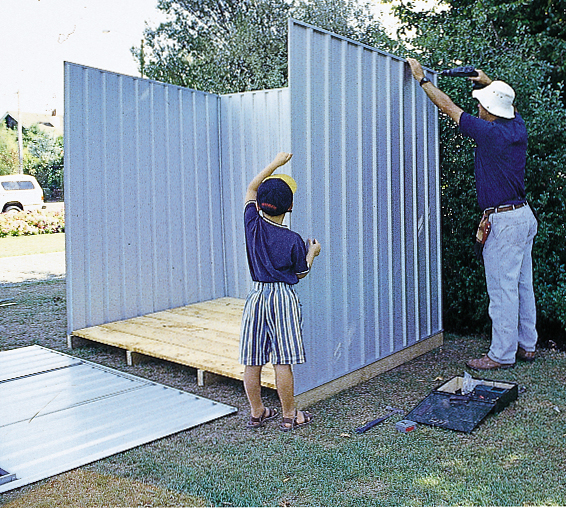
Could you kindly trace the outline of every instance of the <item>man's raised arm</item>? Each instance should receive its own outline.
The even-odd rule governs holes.
[[[449,96],[433,85],[434,84],[426,79],[426,83],[422,83],[423,78],[425,78],[425,74],[420,63],[416,60],[412,58],[408,58],[407,61],[411,69],[414,78],[418,81],[429,98],[441,111],[449,116],[459,125],[461,115],[464,111],[452,101]]]

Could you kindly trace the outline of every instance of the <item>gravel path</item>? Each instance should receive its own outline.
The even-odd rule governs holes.
[[[56,252],[45,254],[37,254],[21,256],[0,258],[0,284],[9,284],[27,282],[34,282],[65,277],[65,252]]]

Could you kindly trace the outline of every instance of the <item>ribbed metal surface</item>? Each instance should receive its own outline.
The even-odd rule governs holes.
[[[0,381],[0,468],[17,476],[16,480],[0,485],[0,492],[11,490],[201,424],[236,412],[235,408],[87,362],[36,346],[0,352],[0,372],[11,371],[13,377]]]
[[[23,348],[5,351],[0,354],[0,382],[2,382],[20,377],[32,375],[38,372],[43,372],[52,371],[65,368],[80,363],[80,360],[62,355],[54,355],[42,348],[38,347],[36,348]]]
[[[311,274],[298,286],[305,313],[305,335],[309,362],[296,368],[296,394],[352,372],[442,331],[438,114],[416,83],[403,60],[291,19],[289,26],[289,89],[218,96],[66,64],[66,168],[68,327],[71,331],[222,296],[245,298],[250,285],[243,235],[242,205],[247,183],[281,150],[294,152],[292,162],[282,170],[291,173],[299,184],[290,226],[305,238],[318,237],[324,249]]]
[[[66,218],[68,331],[132,317],[225,295],[220,203],[219,98],[213,95],[67,63],[65,67],[65,194]]]
[[[299,186],[293,213],[293,228],[306,236],[317,236],[324,249],[307,281],[298,284],[305,312],[305,333],[309,360],[297,368],[296,392],[300,393],[354,371],[441,331],[440,224],[437,112],[419,88],[403,60],[305,24],[291,20],[289,35],[292,145],[294,174]]]
[[[247,186],[254,176],[270,162],[279,151],[290,151],[290,116],[289,89],[277,89],[271,90],[221,96],[222,200],[223,204],[224,234],[227,296],[245,298],[251,286],[246,254],[243,224],[243,202]],[[288,164],[282,171],[290,173],[292,164]]]

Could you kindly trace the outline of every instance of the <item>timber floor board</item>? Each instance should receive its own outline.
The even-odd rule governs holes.
[[[132,352],[177,363],[222,376],[243,380],[244,367],[238,363],[240,324],[243,310],[244,300],[232,298],[220,298],[130,319],[82,329],[72,332],[73,336],[113,346]],[[269,388],[275,388],[275,381],[273,369],[270,364],[262,371],[262,385]]]

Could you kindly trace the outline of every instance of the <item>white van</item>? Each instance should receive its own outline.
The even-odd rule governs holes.
[[[33,176],[18,174],[16,175],[0,175],[0,212],[32,211],[47,208],[44,204],[44,194],[43,190],[37,181]]]

